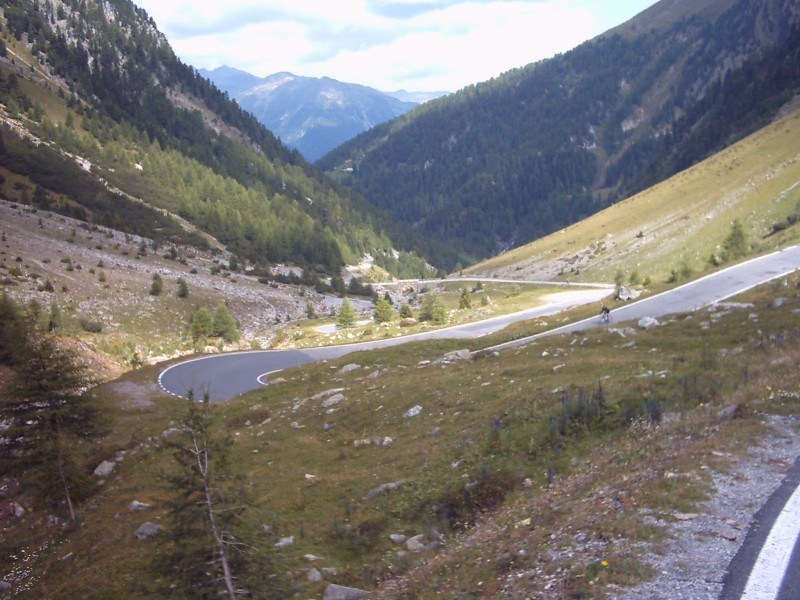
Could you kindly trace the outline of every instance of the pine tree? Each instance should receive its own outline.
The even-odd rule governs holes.
[[[25,341],[25,326],[22,313],[16,303],[4,291],[0,296],[0,363],[9,366],[17,365],[21,357],[21,350]]]
[[[152,281],[149,293],[154,296],[159,296],[163,290],[163,281],[159,274],[155,273],[152,278]]]
[[[447,320],[447,309],[440,295],[431,293],[432,294],[426,294],[422,302],[420,313],[420,321],[431,321],[437,324],[444,324]]]
[[[373,316],[375,323],[384,323],[391,322],[394,317],[394,312],[389,301],[388,301],[383,297],[378,299],[375,305]]]
[[[99,414],[92,400],[84,391],[93,383],[84,368],[50,336],[35,336],[29,332],[23,355],[11,380],[0,395],[0,420],[8,425],[3,432],[4,443],[0,447],[0,465],[4,472],[17,476],[25,487],[33,490],[41,501],[51,506],[65,505],[70,520],[75,521],[75,502],[88,493],[92,482],[78,454],[79,441],[99,435]]]
[[[459,310],[469,310],[472,306],[467,289],[463,289],[459,301]]]
[[[732,222],[730,233],[723,243],[723,260],[728,261],[746,257],[750,251],[750,244],[747,235],[741,222],[737,219]]]
[[[182,299],[187,298],[189,294],[189,290],[188,286],[186,282],[183,278],[178,278],[177,282],[178,288],[177,296]]]
[[[243,515],[247,508],[246,497],[241,481],[232,473],[236,469],[229,459],[231,440],[215,433],[213,409],[206,396],[203,402],[193,401],[191,393],[185,410],[177,419],[179,432],[166,440],[165,448],[171,451],[176,467],[166,478],[174,494],[170,501],[171,525],[167,531],[173,545],[165,555],[157,557],[159,570],[167,574],[171,584],[170,595],[178,591],[192,598],[212,599],[224,597],[230,600],[251,595],[258,598],[285,597],[278,579],[269,576],[277,571],[270,561],[271,557],[244,541],[245,531],[236,531],[237,523],[241,527]]]
[[[337,318],[337,327],[341,329],[350,328],[354,326],[356,322],[356,313],[349,301],[348,298],[344,298],[339,308]]]
[[[205,307],[199,307],[192,315],[190,326],[190,335],[194,341],[199,341],[211,336],[213,331],[212,324],[212,316],[210,311]]]
[[[318,316],[311,302],[307,302],[306,307],[306,315],[308,319],[316,319]]]
[[[223,339],[227,342],[235,342],[239,340],[240,336],[237,324],[225,303],[221,300],[214,311],[212,327],[212,334]]]
[[[413,312],[411,308],[408,303],[403,303],[399,310],[399,317],[402,319],[406,319],[413,318]]]

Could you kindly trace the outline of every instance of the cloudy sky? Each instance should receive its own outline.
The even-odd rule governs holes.
[[[486,80],[508,70],[567,50],[639,13],[656,0],[214,0],[134,0],[152,16],[180,58],[196,68],[215,68],[224,64],[261,76],[283,71],[314,77],[328,76],[341,81],[366,85],[385,91],[455,91],[467,85]]]

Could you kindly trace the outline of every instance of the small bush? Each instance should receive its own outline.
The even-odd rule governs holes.
[[[91,321],[85,318],[81,317],[79,320],[80,325],[83,330],[90,333],[101,333],[103,329],[102,323]]]
[[[492,473],[483,473],[478,480],[446,493],[439,505],[439,513],[442,520],[453,528],[468,527],[472,526],[480,513],[496,508],[504,502],[507,495],[518,484],[518,479],[506,470]]]

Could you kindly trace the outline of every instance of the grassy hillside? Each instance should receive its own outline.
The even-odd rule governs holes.
[[[320,597],[328,582],[380,590],[385,597],[499,597],[506,592],[544,599],[555,584],[565,597],[603,597],[609,585],[625,586],[651,574],[643,558],[664,539],[664,530],[646,518],[692,512],[711,490],[714,472],[727,472],[765,430],[764,420],[768,414],[796,414],[800,347],[793,312],[800,309],[800,280],[795,276],[751,292],[743,299],[752,305],[696,315],[678,315],[653,331],[603,331],[541,340],[524,347],[466,361],[428,365],[457,345],[445,342],[418,344],[356,355],[288,371],[267,388],[213,407],[214,435],[231,437],[230,473],[239,475],[248,500],[237,529],[276,566],[276,582],[307,597]],[[180,401],[162,396],[154,382],[158,370],[146,367],[93,392],[113,419],[113,429],[101,443],[86,451],[92,467],[104,459],[119,459],[114,473],[80,511],[80,526],[63,530],[46,524],[37,510],[3,524],[4,578],[27,597],[142,598],[169,587],[171,577],[158,568],[172,548],[165,533],[140,542],[133,534],[145,520],[173,529],[167,502],[176,492],[161,475],[173,469],[169,451],[160,449],[181,410]],[[423,550],[390,540],[391,534],[422,535]],[[134,499],[152,506],[135,512],[127,508]],[[311,567],[324,574],[321,582],[308,581]],[[23,490],[10,497],[30,509]],[[338,403],[322,404],[341,392]],[[381,493],[379,485],[397,484]],[[416,417],[406,411],[421,406]],[[482,342],[500,341],[507,333]]]
[[[626,284],[635,272],[640,283],[649,278],[653,285],[663,285],[675,271],[679,273],[686,268],[695,274],[709,269],[712,255],[720,258],[733,221],[738,220],[743,224],[754,253],[768,251],[798,240],[800,232],[796,226],[775,232],[800,213],[800,156],[797,141],[800,137],[800,111],[796,110],[729,148],[659,184],[565,229],[466,269],[466,273],[530,279],[553,278],[563,280],[612,282],[620,271]]]

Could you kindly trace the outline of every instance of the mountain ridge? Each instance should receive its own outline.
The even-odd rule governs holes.
[[[681,0],[663,0],[630,21],[563,54],[515,70],[431,102],[353,139],[322,158],[317,165],[407,226],[422,239],[427,256],[448,269],[483,258],[556,230],[673,174],[765,124],[800,92],[798,65],[800,8],[788,1],[708,0],[699,4]]]
[[[312,162],[332,149],[371,127],[404,113],[416,106],[418,102],[402,100],[397,97],[400,93],[387,93],[359,84],[341,82],[329,77],[305,77],[286,72],[279,72],[260,78],[231,67],[223,66],[213,70],[199,69],[198,73],[215,83],[290,147],[296,149]],[[402,92],[407,98],[414,93]]]
[[[25,130],[47,143],[40,147],[6,143],[19,154],[3,153],[0,160],[5,168],[24,168],[34,185],[41,185],[44,194],[65,193],[64,186],[83,178],[83,185],[95,186],[101,179],[156,208],[174,212],[223,242],[242,261],[253,263],[290,262],[335,276],[346,262],[357,264],[366,252],[375,256],[377,262],[399,266],[381,216],[360,200],[334,185],[211,83],[180,61],[146,12],[127,0],[94,3],[11,0],[4,2],[3,55],[0,59],[0,95],[9,108],[4,138]],[[44,177],[55,168],[70,172],[69,160],[58,159],[37,165],[48,144],[80,157],[92,167],[69,177]],[[75,205],[87,204],[89,196],[80,195],[52,205],[57,209],[78,210]],[[5,190],[9,200],[26,200],[20,190]],[[163,165],[171,164],[174,172],[165,172]],[[420,267],[425,261],[412,259]]]

